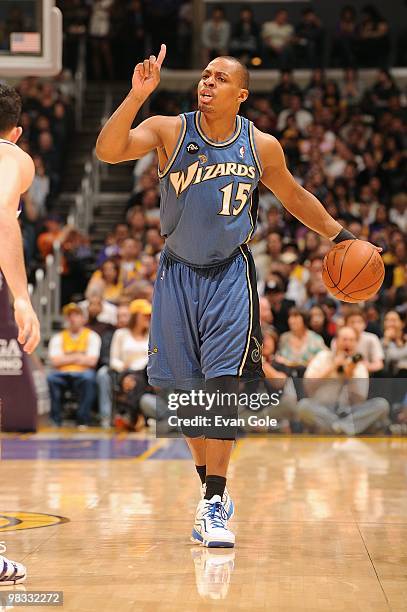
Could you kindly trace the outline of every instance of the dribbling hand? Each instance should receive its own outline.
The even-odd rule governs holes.
[[[39,343],[40,339],[40,324],[29,300],[21,298],[17,298],[14,303],[14,314],[16,323],[18,327],[18,342],[23,346],[26,353],[30,354],[35,350]]]
[[[149,59],[145,59],[142,63],[138,63],[135,68],[132,79],[132,89],[135,94],[144,98],[147,98],[157,87],[160,81],[160,70],[166,54],[166,45],[162,44],[159,54],[157,58],[152,54]]]

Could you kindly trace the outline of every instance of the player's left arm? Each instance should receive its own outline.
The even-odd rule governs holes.
[[[2,145],[0,153],[0,230],[2,238],[2,247],[0,251],[0,268],[5,278],[14,299],[14,307],[15,317],[19,330],[18,341],[24,345],[24,350],[29,353],[35,349],[39,341],[39,322],[32,308],[28,292],[26,272],[25,268],[21,233],[16,214],[21,194],[27,190],[33,180],[34,172],[34,165],[30,157],[20,149]]]
[[[263,133],[256,129],[255,134],[256,147],[259,154],[263,169],[261,180],[276,196],[287,210],[309,228],[326,238],[333,239],[340,233],[343,228],[326,210],[319,200],[311,193],[298,184],[287,168],[283,150],[279,142],[273,136]]]

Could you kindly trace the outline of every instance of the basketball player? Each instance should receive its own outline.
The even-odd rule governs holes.
[[[18,340],[27,353],[32,353],[38,345],[40,337],[39,322],[31,304],[28,292],[21,233],[17,218],[20,212],[20,197],[31,185],[34,175],[34,165],[32,159],[15,144],[22,134],[22,128],[17,126],[21,112],[21,98],[13,88],[0,84],[0,230],[1,234],[0,265],[1,273],[4,277],[14,299],[14,311],[15,319],[18,329]],[[11,561],[0,555],[0,586],[17,584],[24,581],[26,577],[26,569],[22,564]]]
[[[149,380],[154,386],[192,389],[195,379],[204,378],[206,392],[216,398],[216,409],[228,415],[237,415],[237,406],[222,406],[221,398],[238,392],[239,376],[263,376],[261,364],[261,337],[255,268],[248,244],[255,230],[258,201],[256,187],[260,180],[275,194],[288,211],[317,233],[336,242],[355,237],[330,216],[316,197],[297,184],[287,168],[282,148],[274,137],[255,128],[252,123],[238,114],[240,106],[248,97],[249,73],[235,57],[217,57],[204,70],[198,85],[198,111],[174,117],[152,116],[131,130],[135,117],[143,104],[159,84],[161,68],[167,49],[162,45],[158,58],[152,56],[136,66],[129,95],[106,123],[98,138],[96,150],[100,160],[112,163],[141,158],[154,149],[158,153],[161,194],[161,230],[166,239],[155,286],[150,337]],[[226,523],[233,513],[233,504],[225,488],[227,470],[235,432],[231,427],[222,432],[213,427],[200,437],[183,429],[201,480],[203,497],[198,505],[192,536],[195,541],[210,547],[234,547],[235,538]]]

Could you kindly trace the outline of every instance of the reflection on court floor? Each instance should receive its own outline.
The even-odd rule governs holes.
[[[111,436],[89,432],[78,434],[63,432],[59,437],[52,433],[24,436],[3,435],[0,468],[0,538],[7,548],[6,554],[28,566],[27,590],[64,591],[64,610],[113,611],[155,610],[166,612],[184,608],[187,612],[253,610],[329,612],[377,612],[406,610],[407,593],[405,543],[407,539],[407,440],[394,438],[370,439],[276,437],[240,440],[233,451],[228,486],[236,505],[236,513],[230,525],[236,535],[236,549],[213,551],[192,545],[189,539],[196,505],[200,496],[199,481],[182,440],[145,439],[138,434]]]

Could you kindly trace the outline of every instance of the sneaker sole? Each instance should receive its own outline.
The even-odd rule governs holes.
[[[193,528],[191,536],[191,541],[202,546],[210,548],[234,548],[234,542],[226,541],[215,541],[217,540],[212,541],[206,540]]]
[[[8,580],[4,581],[0,580],[0,587],[7,586],[13,586],[17,584],[19,584],[25,581],[26,580],[26,576],[21,576],[23,577],[19,577],[13,580]]]

